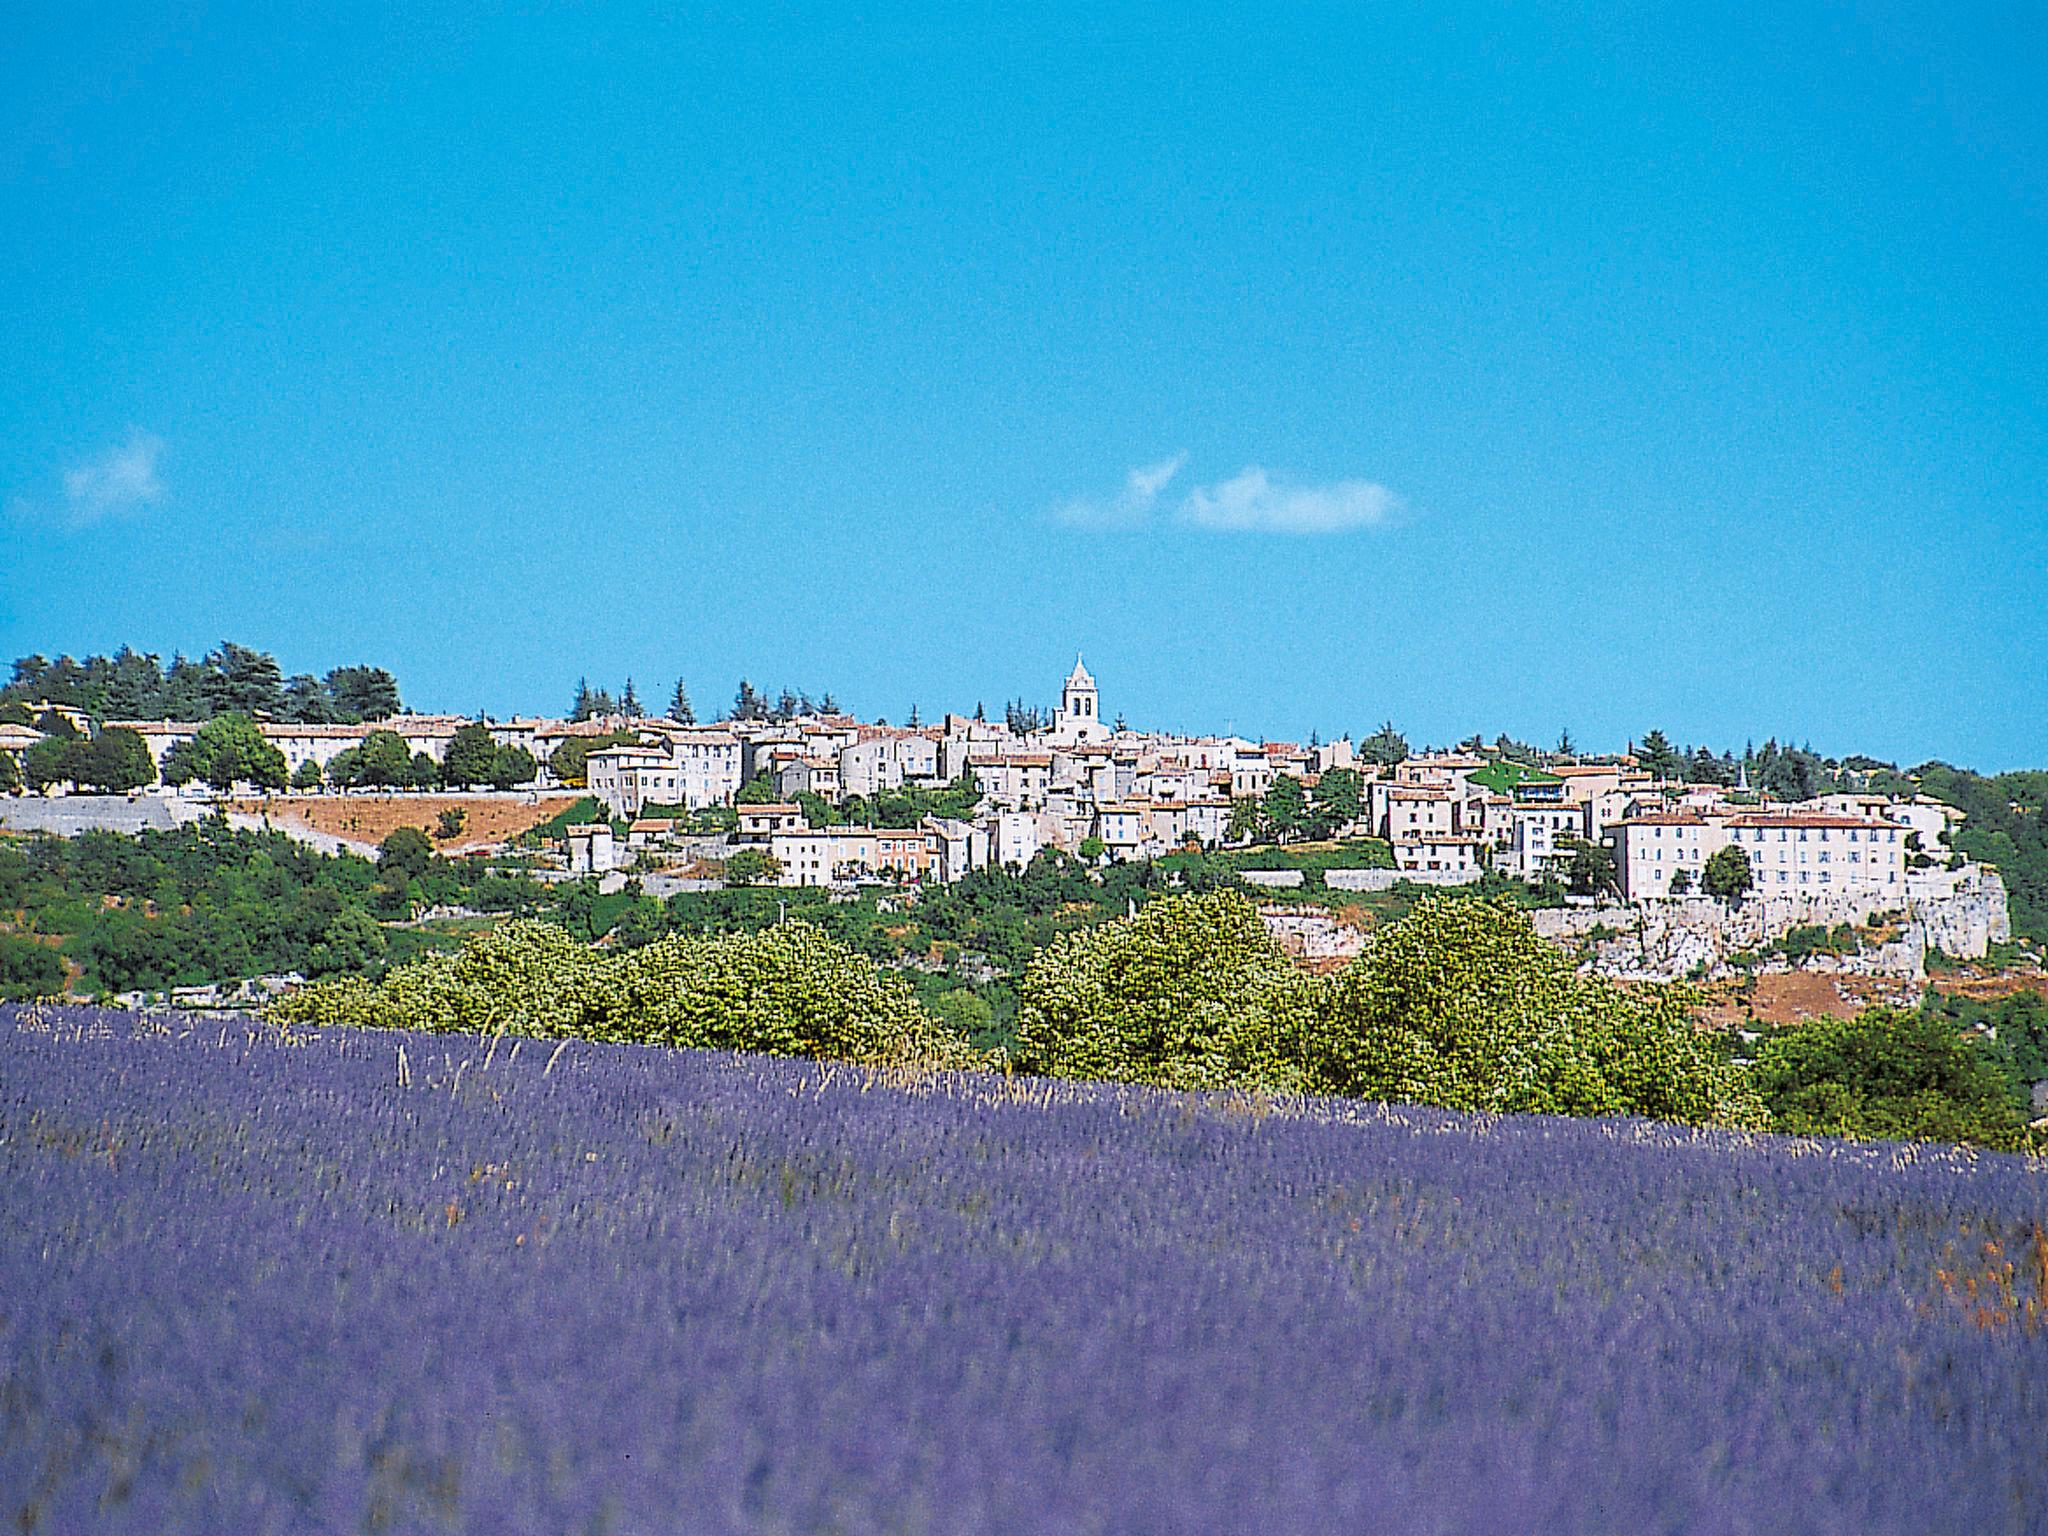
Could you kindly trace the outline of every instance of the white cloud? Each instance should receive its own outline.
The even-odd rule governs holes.
[[[1399,499],[1386,486],[1363,480],[1341,480],[1318,484],[1294,485],[1276,484],[1260,466],[1250,466],[1231,479],[1192,490],[1181,505],[1180,518],[1191,525],[1218,530],[1312,535],[1338,533],[1386,525],[1399,508]]]
[[[1185,465],[1187,454],[1183,452],[1152,464],[1133,468],[1128,472],[1123,489],[1114,498],[1079,497],[1064,503],[1055,510],[1055,516],[1064,522],[1078,526],[1096,528],[1127,528],[1137,526],[1147,520],[1161,493]]]
[[[73,522],[86,523],[146,508],[162,500],[167,492],[157,468],[165,445],[160,437],[138,430],[131,430],[126,440],[90,460],[64,472],[62,479],[65,508]]]

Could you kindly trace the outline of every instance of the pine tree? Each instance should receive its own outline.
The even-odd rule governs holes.
[[[630,676],[625,681],[624,689],[619,702],[619,712],[630,718],[641,718],[642,709],[633,680]]]
[[[586,678],[579,677],[572,706],[571,719],[579,722],[589,719],[594,712],[594,698]]]
[[[909,728],[916,729],[921,725],[917,703],[913,702],[910,709],[908,720]]]
[[[680,723],[688,724],[695,723],[695,714],[684,681],[678,677],[667,713],[669,718]]]

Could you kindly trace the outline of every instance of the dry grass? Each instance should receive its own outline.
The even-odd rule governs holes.
[[[414,827],[433,836],[441,811],[456,807],[464,812],[464,829],[453,839],[434,841],[443,853],[457,854],[507,843],[583,797],[574,791],[501,798],[468,795],[426,794],[283,796],[236,802],[231,809],[268,818],[276,824],[304,828],[374,846],[402,825]]]

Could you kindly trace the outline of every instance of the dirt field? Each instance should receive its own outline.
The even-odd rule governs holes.
[[[1829,975],[1795,971],[1757,976],[1753,993],[1746,1001],[1731,984],[1708,989],[1713,1003],[1702,1011],[1704,1019],[1718,1026],[1737,1026],[1753,1019],[1783,1026],[1818,1017],[1847,1017],[1872,1006],[1918,1007],[1923,987],[1917,982],[1893,978]]]
[[[400,826],[413,826],[433,836],[441,810],[459,807],[465,814],[464,830],[452,840],[433,839],[438,850],[452,855],[508,842],[582,797],[576,792],[499,796],[423,794],[287,796],[237,802],[231,809],[374,846]]]

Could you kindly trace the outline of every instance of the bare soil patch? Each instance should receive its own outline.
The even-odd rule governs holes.
[[[442,853],[455,854],[486,849],[508,842],[582,798],[578,791],[509,796],[436,794],[277,796],[234,803],[232,809],[346,839],[375,845],[401,826],[411,826],[427,833]],[[465,814],[462,832],[446,841],[434,836],[442,810],[459,809]]]

